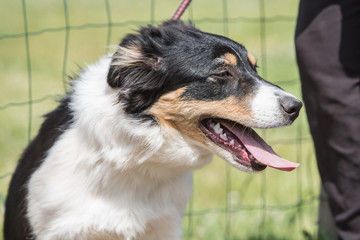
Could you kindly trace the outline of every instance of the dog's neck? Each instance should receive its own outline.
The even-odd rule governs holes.
[[[89,66],[88,69],[74,85],[74,92],[72,96],[71,108],[74,115],[74,122],[72,126],[77,132],[78,137],[83,138],[79,140],[87,145],[86,149],[93,149],[100,161],[110,164],[109,168],[113,170],[116,174],[120,173],[124,174],[133,171],[143,175],[144,179],[157,177],[160,179],[174,176],[203,166],[209,162],[211,157],[209,152],[205,150],[195,142],[173,129],[158,125],[153,122],[135,119],[125,113],[118,99],[118,92],[110,88],[107,84],[106,80],[107,70],[110,63],[110,58],[104,57],[97,64]],[[89,162],[90,165],[95,164],[96,166],[98,162]],[[87,81],[82,81],[83,77]]]
[[[96,186],[98,191],[100,186],[104,191],[116,188],[114,185],[126,185],[130,188],[140,185],[144,186],[151,182],[151,186],[161,185],[164,183],[168,183],[185,175],[191,174],[195,169],[200,168],[207,164],[211,161],[211,154],[203,149],[192,144],[190,140],[180,136],[175,137],[176,141],[173,139],[175,132],[169,138],[163,135],[157,135],[158,141],[145,141],[143,137],[130,137],[127,142],[120,141],[117,145],[114,139],[107,138],[105,143],[99,143],[97,139],[86,136],[87,134],[83,137],[82,142],[87,145],[85,149],[94,149],[98,158],[94,158],[90,161],[88,159],[81,164],[87,175],[92,177],[90,186]],[[98,172],[94,173],[95,168]],[[153,131],[157,131],[156,127]],[[126,133],[121,133],[126,136]]]

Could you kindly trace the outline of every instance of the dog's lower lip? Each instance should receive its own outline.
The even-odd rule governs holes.
[[[228,121],[229,122],[238,128],[244,128],[244,131],[246,131],[245,127],[237,123],[233,122],[229,120],[208,118],[201,121],[200,126],[201,129],[208,138],[216,144],[222,148],[230,152],[234,155],[234,160],[238,163],[245,166],[250,168],[255,171],[260,171],[264,170],[267,166],[263,164],[256,160],[254,156],[247,150],[245,146],[238,137],[234,134],[227,128],[220,124],[220,122]]]

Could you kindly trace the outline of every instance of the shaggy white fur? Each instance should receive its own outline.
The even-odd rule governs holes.
[[[105,56],[98,63],[89,66],[75,83],[71,103],[75,118],[73,124],[57,141],[49,151],[41,166],[32,176],[28,185],[28,214],[33,232],[38,239],[114,239],[140,239],[181,239],[181,220],[192,191],[192,171],[210,162],[211,154],[196,143],[173,129],[129,119],[117,103],[118,92],[107,85],[106,78],[111,59]]]

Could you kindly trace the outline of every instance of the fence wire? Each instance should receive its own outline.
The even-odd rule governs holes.
[[[24,32],[10,33],[0,33],[0,45],[3,40],[16,39],[24,39],[25,50],[28,91],[27,101],[9,102],[0,106],[0,113],[6,110],[14,110],[18,107],[27,107],[27,142],[31,140],[33,124],[33,106],[47,101],[59,99],[62,95],[56,94],[48,94],[38,98],[33,98],[33,79],[31,55],[36,53],[30,52],[30,47],[29,38],[32,37],[57,32],[65,32],[62,65],[62,75],[61,79],[65,94],[68,84],[68,77],[67,73],[68,65],[69,45],[73,31],[88,29],[107,29],[106,40],[107,45],[111,45],[111,39],[115,27],[124,27],[138,25],[156,24],[159,23],[155,15],[155,9],[157,4],[162,4],[161,1],[150,0],[150,19],[147,21],[129,20],[125,21],[113,21],[111,8],[114,3],[109,0],[104,0],[104,5],[106,12],[106,22],[98,23],[91,22],[79,25],[72,25],[70,19],[70,14],[67,0],[63,0],[64,26],[45,28],[34,31],[29,31],[27,9],[30,2],[21,0],[23,23]],[[268,184],[269,180],[266,173],[259,176],[262,183],[259,196],[261,200],[260,203],[232,207],[231,193],[232,185],[231,166],[226,166],[225,205],[209,209],[194,209],[194,198],[189,202],[187,211],[185,215],[186,220],[184,235],[184,239],[194,239],[196,228],[194,225],[194,219],[201,216],[205,217],[214,214],[224,214],[224,222],[225,222],[223,239],[237,239],[232,237],[233,220],[234,214],[245,214],[246,212],[261,211],[261,220],[258,226],[258,235],[255,239],[267,239],[265,231],[265,227],[267,220],[267,215],[271,212],[283,212],[291,210],[297,211],[298,224],[303,225],[302,213],[302,209],[309,205],[316,205],[319,200],[317,186],[314,186],[309,193],[303,194],[302,187],[303,177],[298,171],[297,176],[297,201],[288,204],[276,205],[269,203],[267,198]],[[289,16],[279,15],[267,17],[266,14],[265,0],[258,0],[258,13],[259,17],[247,17],[241,16],[229,17],[228,13],[228,9],[232,7],[227,0],[222,0],[222,8],[219,12],[219,17],[207,17],[194,19],[194,10],[191,4],[188,10],[187,19],[197,24],[207,23],[210,24],[215,23],[222,24],[223,32],[218,34],[228,36],[230,32],[229,24],[259,23],[260,40],[261,66],[262,76],[266,79],[268,74],[267,43],[267,31],[266,24],[277,22],[295,22],[295,16]],[[313,157],[313,152],[308,152],[305,156],[302,150],[304,143],[311,143],[310,136],[303,136],[304,129],[300,123],[296,130],[296,137],[273,140],[269,142],[272,145],[287,145],[296,146],[296,157],[295,161],[300,162],[304,159],[309,159]],[[280,80],[276,83],[283,86],[292,86],[298,84],[299,79],[296,77],[291,79]],[[310,182],[315,182],[312,169],[306,169],[306,179]],[[248,190],[253,178],[249,177],[245,182],[244,186],[241,191],[245,194]],[[12,172],[0,173],[0,181],[11,178]],[[3,191],[0,195],[0,201],[3,206],[5,199],[5,194]],[[175,1],[173,10],[175,11],[177,2]],[[171,16],[172,10],[167,15]],[[121,0],[119,2],[115,4],[121,4]],[[295,239],[290,236],[289,239]],[[182,17],[186,20],[186,16]]]

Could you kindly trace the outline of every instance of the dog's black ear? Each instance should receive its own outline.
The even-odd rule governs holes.
[[[163,58],[161,53],[162,39],[162,35],[156,28],[152,27],[153,28],[145,28],[141,30],[139,35],[129,35],[123,39],[117,50],[113,55],[107,78],[108,85],[112,88],[119,89],[119,100],[125,105],[125,110],[129,113],[138,113],[144,110],[157,100],[160,90],[164,83],[165,73]]]

